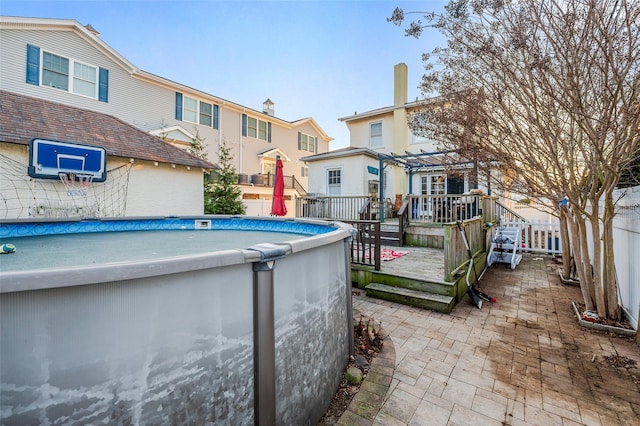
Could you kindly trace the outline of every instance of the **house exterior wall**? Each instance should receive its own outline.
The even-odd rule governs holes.
[[[366,172],[368,166],[379,168],[379,163],[374,158],[359,155],[357,156],[342,157],[331,161],[322,162],[320,161],[309,162],[309,174],[314,177],[310,182],[309,193],[328,195],[329,193],[327,176],[329,170],[338,169],[341,171],[341,196],[355,196],[368,195],[368,184],[369,180],[379,180],[379,175],[370,174]]]
[[[262,172],[260,153],[277,147],[292,161],[284,161],[284,175],[293,175],[304,188],[308,187],[308,176],[302,176],[301,169],[305,165],[298,160],[311,152],[298,150],[298,132],[317,138],[317,153],[328,152],[331,138],[307,120],[289,122],[254,109],[245,107],[186,86],[141,71],[95,37],[82,30],[64,26],[38,27],[27,24],[18,26],[0,23],[0,50],[3,58],[0,62],[0,89],[112,115],[145,131],[152,131],[177,125],[193,135],[198,135],[206,146],[207,160],[217,164],[220,141],[225,141],[234,158],[236,172],[250,175]],[[108,103],[59,89],[26,83],[27,44],[36,46],[44,51],[109,70]],[[176,93],[219,107],[219,129],[176,119]],[[271,123],[271,142],[242,135],[242,114]],[[59,140],[65,140],[62,134]]]
[[[184,166],[178,166],[174,169],[168,164],[159,163],[158,166],[146,161],[136,161],[130,171],[126,211],[126,216],[166,216],[199,215],[204,213],[204,197],[202,189],[203,176],[202,171],[193,168],[189,170]],[[113,164],[118,161],[114,157],[109,164]]]
[[[151,161],[136,161],[129,171],[129,178],[125,180],[126,200],[116,200],[119,196],[113,195],[114,202],[126,202],[125,216],[153,216],[198,215],[203,214],[202,170],[194,168],[188,170],[184,165],[173,168],[169,165],[160,163],[156,167]],[[39,200],[50,199],[57,204],[69,204],[70,200],[61,183],[55,180],[40,180],[38,185],[31,185],[33,191],[19,181],[29,181],[27,168],[29,164],[28,146],[0,142],[0,164],[2,176],[0,185],[8,214],[7,218],[12,219],[28,217],[29,212],[28,207],[35,208]],[[107,171],[129,163],[129,159],[119,157],[107,156]],[[9,167],[5,163],[4,157],[20,164],[19,168],[23,169],[23,175],[10,175]],[[104,184],[94,183],[95,188],[89,187],[87,191],[89,199],[104,186],[114,185],[108,176]],[[20,205],[26,206],[23,210],[19,210]]]

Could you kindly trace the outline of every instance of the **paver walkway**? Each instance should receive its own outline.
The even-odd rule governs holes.
[[[504,265],[496,265],[488,270],[481,282],[483,290],[497,298],[497,304],[486,303],[480,311],[465,299],[448,315],[365,297],[364,290],[353,296],[354,309],[382,324],[395,349],[395,364],[390,385],[379,411],[367,419],[352,415],[349,423],[385,425],[640,425],[640,349],[633,338],[613,336],[578,326],[571,302],[581,300],[579,288],[561,285],[557,273],[557,267],[549,256],[526,255],[514,272]],[[619,355],[639,362],[634,368],[616,368],[608,364],[604,356]]]

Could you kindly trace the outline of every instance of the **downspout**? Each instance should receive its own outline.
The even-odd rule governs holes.
[[[239,117],[240,117],[239,128],[240,128],[239,137],[239,157],[238,162],[239,160],[238,170],[238,174],[242,173],[242,149],[243,141],[242,130],[243,132],[242,125],[242,112]]]
[[[384,187],[384,162],[382,158],[380,158],[379,163],[380,182],[379,187],[379,199],[378,203],[379,217],[380,222],[384,224],[384,207],[383,203]]]

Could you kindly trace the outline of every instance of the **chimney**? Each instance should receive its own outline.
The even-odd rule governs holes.
[[[266,115],[274,116],[274,104],[269,98],[263,102],[263,113],[268,114]]]
[[[394,106],[407,104],[408,88],[408,66],[404,63],[400,63],[394,66]]]

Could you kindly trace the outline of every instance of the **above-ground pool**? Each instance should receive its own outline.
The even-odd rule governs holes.
[[[213,423],[228,424],[268,423],[287,424],[315,424],[327,408],[338,386],[351,349],[351,324],[349,254],[351,228],[339,223],[283,219],[208,216],[188,218],[166,218],[32,221],[14,220],[0,222],[0,243],[14,243],[17,252],[0,256],[0,424],[132,423],[137,424]]]

